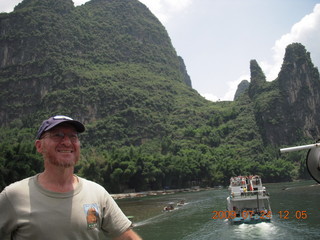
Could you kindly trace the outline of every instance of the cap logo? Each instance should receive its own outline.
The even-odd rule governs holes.
[[[56,120],[74,120],[71,118],[66,116],[60,115],[56,115],[58,116],[54,116],[53,119]]]

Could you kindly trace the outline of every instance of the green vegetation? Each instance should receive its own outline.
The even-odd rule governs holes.
[[[238,102],[207,103],[202,108],[194,107],[187,107],[155,124],[149,125],[143,121],[148,118],[148,112],[142,110],[146,108],[130,108],[130,112],[126,111],[130,116],[130,123],[127,122],[128,117],[113,116],[87,124],[87,131],[81,135],[82,149],[82,158],[76,169],[78,174],[98,182],[112,192],[120,192],[127,188],[134,189],[138,191],[153,189],[189,187],[193,185],[209,186],[222,185],[227,185],[230,177],[236,175],[259,174],[268,182],[286,181],[307,176],[300,161],[305,157],[300,153],[293,153],[289,156],[285,155],[280,157],[277,148],[270,146],[264,146],[257,126],[254,117],[252,104],[247,95],[243,95]],[[4,186],[15,180],[32,175],[42,169],[40,157],[32,147],[33,134],[37,129],[15,128],[1,130],[1,157],[0,162],[3,167],[1,183]]]

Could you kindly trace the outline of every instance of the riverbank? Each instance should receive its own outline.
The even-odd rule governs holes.
[[[113,194],[109,194],[116,200],[120,199],[133,198],[150,196],[165,195],[178,193],[185,192],[195,192],[209,190],[214,189],[216,188],[211,188],[207,187],[207,188],[194,187],[192,188],[177,189],[161,190],[153,191],[135,192],[129,193]]]

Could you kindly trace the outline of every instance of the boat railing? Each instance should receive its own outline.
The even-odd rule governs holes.
[[[231,193],[232,197],[238,197],[236,198],[241,197],[239,198],[244,197],[258,196],[256,195],[261,196],[268,196],[268,194],[266,190],[264,189],[262,190],[257,190],[247,191],[233,192]]]

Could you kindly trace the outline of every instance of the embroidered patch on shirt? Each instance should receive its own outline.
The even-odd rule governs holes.
[[[87,224],[87,228],[89,229],[93,229],[98,228],[99,224],[99,217],[100,219],[99,212],[99,208],[98,204],[94,203],[92,204],[85,204],[83,205],[86,217]]]

